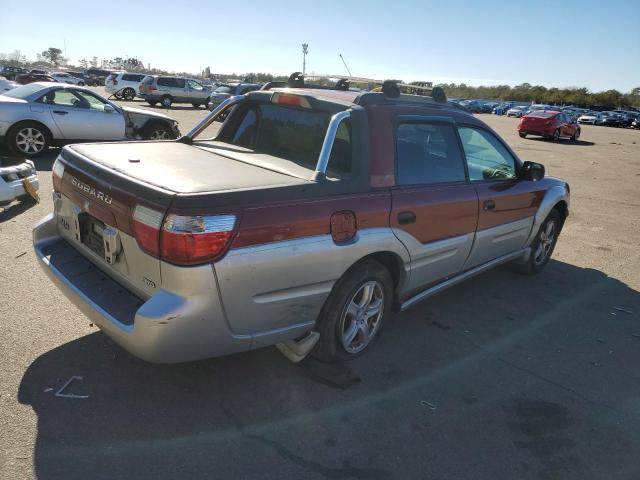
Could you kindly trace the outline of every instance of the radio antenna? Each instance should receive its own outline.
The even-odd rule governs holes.
[[[339,57],[340,57],[350,77],[352,76],[352,75],[341,53],[339,53]]]

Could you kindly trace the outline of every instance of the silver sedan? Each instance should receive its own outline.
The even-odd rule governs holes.
[[[156,139],[172,139],[179,135],[178,125],[176,121],[165,115],[140,109],[118,106],[89,90],[81,87],[57,83],[32,83],[8,91],[0,95],[0,141],[4,141],[13,153],[20,156],[33,157],[42,154],[50,146],[76,142]]]

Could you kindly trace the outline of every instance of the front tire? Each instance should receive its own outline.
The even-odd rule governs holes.
[[[7,136],[7,143],[8,147],[12,153],[18,156],[29,157],[36,157],[41,155],[46,152],[51,144],[51,136],[48,130],[41,125],[35,122],[23,122],[11,128]]]
[[[527,134],[528,133],[523,132],[519,132],[519,136],[522,138],[526,138]]]
[[[559,142],[560,138],[560,130],[558,129],[556,129],[553,134],[552,139],[555,142]]]
[[[155,101],[150,101],[146,102],[152,107],[155,107],[157,104],[157,102]]]
[[[168,140],[175,139],[175,135],[171,128],[167,125],[163,123],[155,122],[145,127],[142,137],[143,136],[143,140]]]
[[[372,260],[366,260],[351,267],[335,285],[323,307],[317,321],[317,328],[321,338],[311,354],[320,361],[330,362],[353,359],[364,353],[377,339],[384,322],[392,316],[393,290],[393,282],[389,271],[379,262]]]
[[[574,142],[578,140],[580,136],[581,132],[582,131],[578,128],[574,134],[571,138],[571,141],[575,141]]]
[[[562,215],[557,209],[553,209],[542,224],[534,240],[531,245],[531,252],[529,258],[525,264],[521,265],[521,272],[527,274],[536,274],[542,271],[548,262],[554,250],[560,232],[562,228],[563,220]]]

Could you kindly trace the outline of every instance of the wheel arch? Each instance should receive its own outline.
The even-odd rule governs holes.
[[[394,304],[399,304],[399,293],[407,280],[407,272],[404,266],[404,262],[399,254],[389,250],[382,250],[367,254],[359,259],[347,268],[343,273],[341,278],[348,274],[349,271],[364,262],[372,260],[379,263],[388,270],[393,281],[394,297]]]
[[[49,135],[49,138],[52,142],[54,139],[53,133],[49,127],[41,121],[33,119],[22,119],[12,124],[7,130],[7,134],[6,137],[22,124],[27,123],[35,123],[39,125],[44,129],[45,133]]]

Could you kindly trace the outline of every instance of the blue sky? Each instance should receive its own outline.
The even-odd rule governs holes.
[[[307,72],[345,73],[338,54],[342,53],[353,75],[375,78],[400,78],[406,81],[464,82],[474,85],[533,83],[552,87],[585,86],[594,91],[615,88],[625,92],[640,85],[640,0],[526,1],[522,0],[436,1],[288,1],[197,2],[120,0],[84,2],[29,0],[27,10],[23,4],[10,1],[0,12],[0,52],[8,53],[18,48],[31,59],[50,46],[65,48],[71,61],[93,57],[135,56],[152,65],[170,70],[195,72],[208,65],[213,72],[243,72],[254,71],[288,74],[302,68],[301,42],[308,42]]]

